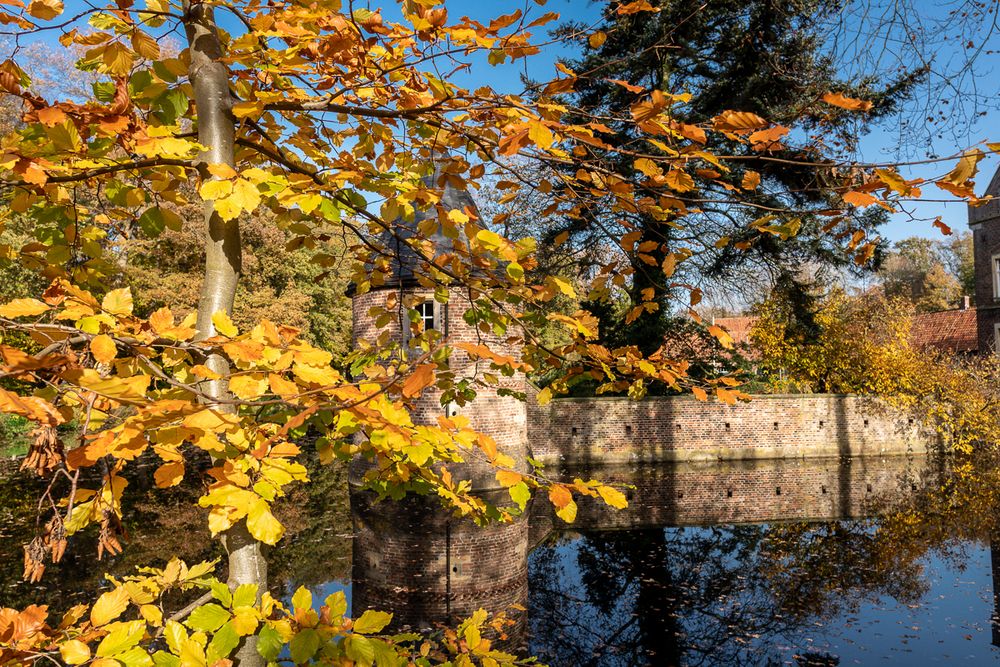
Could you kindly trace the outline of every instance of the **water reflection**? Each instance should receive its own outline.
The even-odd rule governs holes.
[[[572,527],[557,521],[544,501],[514,525],[481,528],[443,514],[432,499],[373,503],[371,494],[350,493],[342,470],[310,464],[312,480],[278,510],[289,529],[287,542],[272,552],[273,592],[287,597],[299,584],[346,589],[355,614],[370,606],[394,612],[395,627],[423,628],[456,622],[477,608],[510,609],[513,621],[505,646],[532,652],[551,665],[848,664],[906,660],[912,664],[968,659],[973,665],[998,659],[997,611],[1000,607],[1000,533],[997,529],[1000,466],[987,459],[974,466],[935,458],[899,458],[754,462],[706,465],[654,465],[563,471],[563,475],[631,484],[629,510],[619,511],[583,501]],[[123,555],[93,564],[87,544],[75,543],[65,564],[52,568],[39,586],[20,583],[20,545],[30,538],[34,485],[22,478],[0,484],[4,512],[0,545],[0,604],[17,606],[47,600],[59,609],[77,601],[64,592],[98,588],[102,571],[128,572],[138,563],[158,564],[174,554],[193,561],[219,553],[191,502],[200,487],[159,491],[132,483],[125,524],[132,536]]]

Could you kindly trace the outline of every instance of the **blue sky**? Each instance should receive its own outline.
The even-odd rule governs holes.
[[[898,119],[888,119],[882,127],[862,140],[859,160],[869,162],[924,158],[926,154],[949,155],[979,141],[1000,141],[1000,113],[994,108],[990,108],[970,127],[962,127],[960,132],[946,132],[944,136],[920,145],[908,144],[908,155],[899,155]],[[520,9],[536,17],[547,12],[558,12],[562,18],[594,23],[599,19],[602,4],[584,0],[549,0],[543,6],[532,0],[447,0],[446,5],[452,18],[465,15],[487,22],[491,18]],[[461,84],[488,84],[501,91],[517,92],[521,90],[520,77],[525,72],[539,80],[553,76],[552,64],[559,57],[573,54],[565,47],[546,47],[542,54],[516,64],[493,67],[478,61],[470,72],[458,74]],[[911,209],[918,219],[914,220],[908,215],[896,215],[883,230],[887,238],[895,240],[914,235],[940,238],[941,234],[930,223],[937,216],[956,231],[966,229],[967,211],[965,204],[926,201],[912,204]],[[847,11],[842,29],[857,35],[864,35],[869,41],[862,39],[863,57],[887,67],[893,66],[894,50],[890,40],[868,34],[876,30],[851,17]],[[1000,98],[1000,55],[986,54],[977,65],[975,84],[983,96]],[[917,20],[930,22],[948,16],[948,11],[955,6],[953,0],[911,0]],[[962,59],[964,49],[946,40],[934,44],[933,53],[935,63],[946,69]],[[951,169],[947,162],[900,169],[908,178],[925,177]],[[1000,163],[1000,159],[990,156],[981,163],[978,185],[981,192]],[[387,0],[355,0],[355,6],[384,7],[388,18],[398,17],[397,3]],[[893,7],[893,0],[859,0],[849,7],[864,7],[870,13],[881,4]],[[927,200],[947,199],[946,193],[932,187],[925,189],[924,195]],[[66,0],[66,13],[70,14],[84,7],[83,0]],[[962,38],[962,45],[984,38],[980,35],[967,32]],[[42,39],[54,43],[58,34],[45,33]],[[949,110],[960,100],[944,98]],[[538,37],[544,37],[547,26],[539,29]],[[844,67],[850,67],[856,63],[847,62]],[[912,104],[908,112],[917,110]]]

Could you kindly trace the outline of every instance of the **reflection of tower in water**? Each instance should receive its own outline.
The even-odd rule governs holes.
[[[350,498],[355,532],[352,580],[354,614],[370,608],[392,610],[394,628],[420,630],[441,623],[454,626],[480,608],[494,613],[504,611],[516,623],[507,630],[509,639],[503,643],[505,648],[516,648],[523,639],[525,620],[522,608],[526,607],[528,591],[527,563],[528,521],[523,517],[512,523],[477,526],[471,520],[451,517],[434,498],[408,497],[401,501],[374,502],[373,493],[354,490]]]
[[[367,467],[364,461],[355,461],[351,476],[351,506],[356,535],[353,548],[353,603],[355,615],[370,607],[394,612],[393,627],[418,629],[440,623],[456,624],[481,607],[492,613],[504,611],[517,620],[502,648],[516,648],[524,626],[524,613],[507,607],[526,605],[528,532],[526,516],[509,524],[476,525],[469,519],[452,517],[436,498],[409,497],[401,501],[374,502],[374,495],[359,489],[360,478]],[[376,322],[371,313],[389,304],[405,302],[420,314],[420,326],[437,331],[445,343],[465,342],[485,346],[494,353],[519,358],[520,348],[488,329],[466,321],[464,316],[478,296],[464,288],[448,287],[446,303],[425,282],[427,245],[420,256],[405,240],[419,235],[455,209],[474,220],[480,217],[470,194],[457,186],[462,182],[448,174],[448,161],[436,161],[433,174],[424,179],[424,187],[437,192],[441,201],[427,210],[417,210],[413,221],[396,220],[391,227],[395,233],[380,240],[392,258],[392,273],[383,284],[362,294],[352,293],[352,335],[355,345],[387,334],[407,351],[413,333],[406,309],[399,307],[399,317],[387,323]],[[494,439],[500,451],[512,457],[520,469],[527,465],[526,412],[524,403],[504,393],[525,391],[524,374],[501,378],[502,386],[478,385],[476,399],[464,407],[441,405],[441,392],[429,387],[410,409],[414,424],[437,424],[439,417],[459,414],[469,419],[471,428]],[[487,462],[471,459],[467,463],[447,465],[455,481],[471,480],[473,492],[487,500],[510,505],[510,495],[496,483],[495,472]],[[457,378],[482,379],[491,365],[455,348],[448,363]],[[462,233],[451,239],[438,226],[428,239],[434,256],[469,253],[468,239]]]

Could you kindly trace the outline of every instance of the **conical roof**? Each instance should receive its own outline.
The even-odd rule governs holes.
[[[440,191],[440,201],[432,206],[416,210],[412,220],[400,215],[378,239],[392,257],[392,273],[387,277],[386,285],[397,285],[414,281],[419,273],[421,264],[425,261],[424,257],[408,243],[409,239],[420,236],[419,230],[421,223],[427,220],[438,220],[440,211],[446,213],[456,209],[476,218],[480,217],[478,208],[470,192],[455,185],[456,178],[448,178],[446,169],[448,162],[444,160],[435,160],[433,173],[421,179],[426,188]],[[445,236],[439,224],[432,235],[424,238],[434,244],[431,252],[424,256],[431,257],[468,248],[468,240],[460,227],[458,238]]]
[[[988,186],[986,191],[983,196],[993,196],[992,200],[985,204],[977,207],[970,206],[968,210],[969,224],[972,225],[982,223],[988,220],[1000,219],[1000,168],[998,168]]]

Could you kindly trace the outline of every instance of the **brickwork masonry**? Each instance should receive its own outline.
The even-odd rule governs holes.
[[[621,398],[570,398],[554,400],[540,407],[532,395],[528,397],[528,441],[534,458],[544,463],[578,465],[655,461],[700,461],[916,454],[928,451],[937,440],[936,435],[923,428],[918,419],[900,412],[877,398],[848,395],[756,395],[751,402],[731,406],[714,400],[703,402],[687,396],[650,398],[638,401]]]

